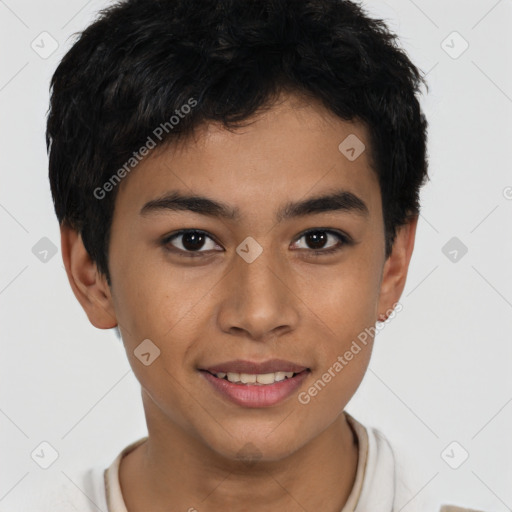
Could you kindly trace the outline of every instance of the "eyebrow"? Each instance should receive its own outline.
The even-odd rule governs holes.
[[[327,212],[341,211],[359,215],[365,217],[369,215],[369,210],[365,202],[354,193],[344,190],[339,190],[329,194],[318,196],[295,202],[288,202],[277,212],[276,217],[278,222],[289,219]],[[172,191],[159,198],[151,200],[143,205],[140,211],[140,216],[147,216],[151,214],[167,211],[188,211],[207,216],[221,218],[235,221],[240,219],[240,209],[203,196],[193,195],[185,195],[177,191]]]

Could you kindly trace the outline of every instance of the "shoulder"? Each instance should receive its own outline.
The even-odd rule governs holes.
[[[372,427],[365,427],[368,435],[368,463],[370,471],[368,485],[380,487],[378,482],[386,481],[391,485],[389,475],[393,475],[392,505],[390,512],[397,512],[404,509],[417,512],[484,512],[449,504],[450,499],[443,499],[436,493],[429,491],[425,484],[425,479],[420,467],[409,454],[410,448],[404,444],[390,441],[379,429]],[[389,496],[390,489],[382,488],[379,492],[384,496]]]
[[[86,470],[70,472],[62,471],[35,475],[31,474],[27,476],[27,481],[22,484],[24,488],[14,490],[8,501],[10,511],[15,512],[68,512],[76,509],[82,512],[95,512],[107,510],[104,481],[104,468],[97,466]]]
[[[409,510],[417,512],[425,512],[440,511],[441,503],[424,488],[422,493],[418,492],[424,487],[424,481],[418,478],[422,470],[416,464],[412,465],[411,457],[408,456],[407,447],[402,444],[391,441],[382,431],[374,427],[367,427],[370,448],[369,452],[373,452],[375,479],[382,479],[384,474],[393,474],[392,493],[392,507],[389,511],[396,512],[407,506]]]
[[[353,421],[358,436],[358,440],[360,444],[360,456],[366,451],[366,459],[364,462],[364,477],[362,485],[360,497],[358,501],[356,511],[377,510],[386,510],[386,512],[392,512],[394,503],[396,502],[396,463],[393,451],[389,442],[385,436],[378,429],[371,427],[367,427],[358,422]]]
[[[364,467],[364,475],[360,493],[355,512],[367,512],[371,510],[379,510],[383,512],[396,512],[405,508],[415,512],[439,512],[441,508],[441,503],[433,501],[431,497],[418,496],[421,484],[418,488],[414,479],[416,468],[410,466],[410,459],[404,456],[404,446],[392,443],[382,431],[372,426],[365,426],[347,414],[350,423],[358,437],[360,456],[365,459],[360,462]]]

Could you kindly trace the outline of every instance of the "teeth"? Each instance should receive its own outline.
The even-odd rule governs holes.
[[[277,381],[281,381],[285,379],[286,378],[291,378],[289,377],[293,376],[293,372],[276,372],[275,375],[275,380]]]
[[[279,372],[262,374],[253,374],[229,372],[228,373],[220,372],[215,374],[217,377],[222,379],[227,377],[227,380],[233,383],[254,384],[260,384],[265,385],[286,380],[284,379],[293,377],[294,373],[292,372],[283,372]]]
[[[255,383],[257,379],[257,376],[254,374],[249,374],[241,373],[240,375],[240,379],[242,383]]]
[[[261,374],[257,375],[256,379],[258,383],[263,384],[271,384],[275,382],[276,381],[277,373],[269,373],[265,374]]]

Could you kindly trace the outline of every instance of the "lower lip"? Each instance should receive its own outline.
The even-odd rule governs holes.
[[[232,402],[240,406],[256,408],[273,406],[284,400],[294,393],[301,385],[309,373],[308,369],[292,377],[272,384],[264,385],[256,385],[236,383],[232,383],[225,379],[221,379],[216,377],[207,371],[201,370],[200,372],[213,387],[217,391]]]

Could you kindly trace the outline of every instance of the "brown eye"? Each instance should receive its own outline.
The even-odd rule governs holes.
[[[315,231],[309,233],[305,235],[306,244],[307,244],[309,248],[316,249],[323,248],[326,243],[328,239],[328,235],[323,231]]]
[[[189,253],[202,253],[217,249],[219,247],[211,237],[203,231],[195,230],[183,230],[168,237],[163,241],[163,245],[176,252]]]
[[[205,242],[206,237],[202,233],[194,232],[190,232],[182,235],[182,246],[187,250],[191,251],[195,251],[202,248]]]
[[[342,233],[336,231],[324,229],[315,229],[304,233],[295,241],[295,249],[309,249],[312,253],[320,255],[335,252],[344,246],[350,244],[350,238]]]

